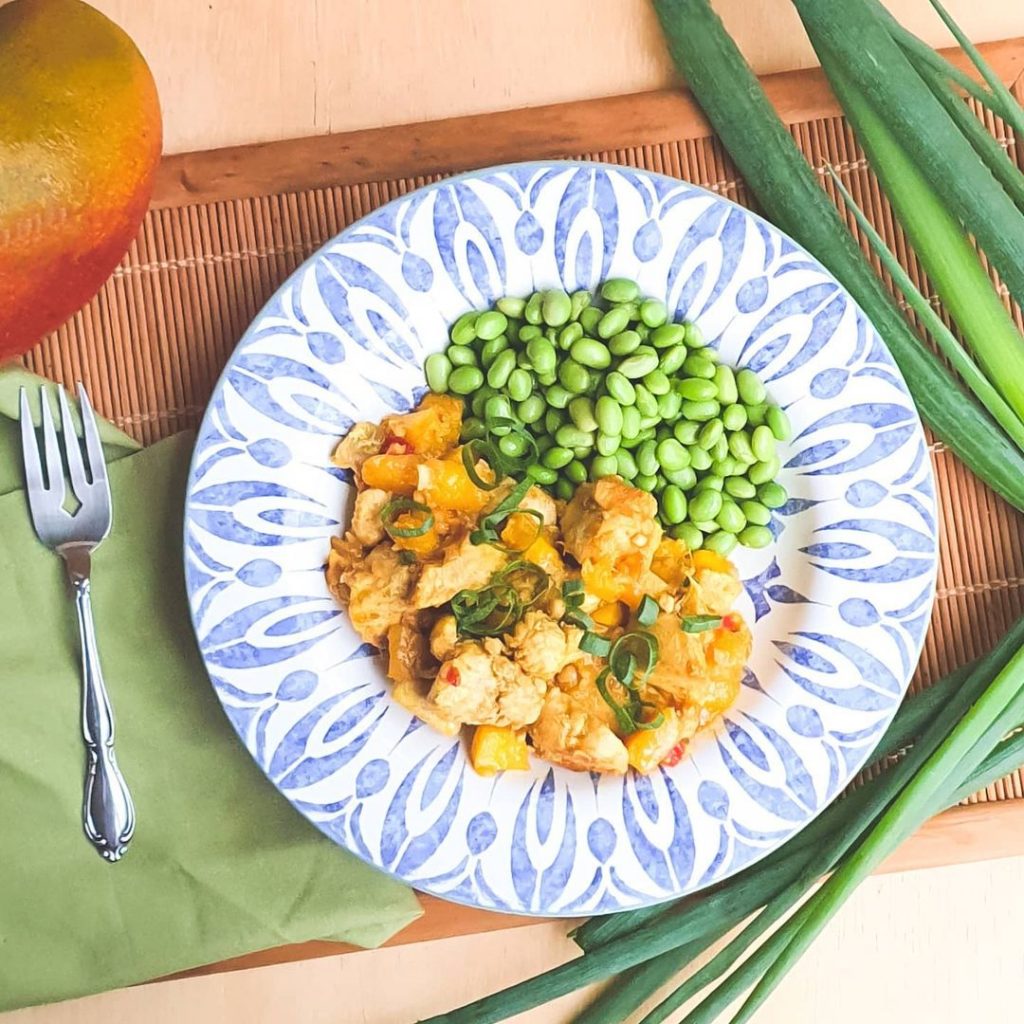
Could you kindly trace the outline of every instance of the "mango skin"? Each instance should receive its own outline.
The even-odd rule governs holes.
[[[147,64],[129,37],[115,24],[82,0],[16,0],[0,8],[0,361],[27,351],[45,334],[59,326],[98,291],[134,239],[147,208],[162,145],[162,129],[157,89]]]

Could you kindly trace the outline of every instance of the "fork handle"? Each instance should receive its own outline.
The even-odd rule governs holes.
[[[113,863],[122,857],[133,835],[135,827],[135,811],[131,795],[117,764],[114,748],[114,723],[113,714],[102,675],[91,608],[90,581],[87,573],[77,572],[68,560],[78,616],[82,657],[82,730],[87,753],[87,762],[83,800],[83,825],[86,836],[104,859]]]

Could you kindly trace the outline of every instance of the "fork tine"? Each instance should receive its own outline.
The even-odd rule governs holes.
[[[61,427],[68,467],[73,489],[79,501],[83,501],[89,482],[86,476],[82,455],[82,451],[64,387],[58,385],[58,398],[60,407]]]
[[[78,390],[79,402],[84,436],[89,463],[89,472],[93,483],[107,487],[107,474],[104,455],[94,412],[84,385],[79,381]]]
[[[20,388],[20,419],[23,459],[26,481],[30,502],[35,495],[40,495],[45,489],[40,454],[26,388]]]
[[[57,505],[62,505],[66,494],[63,461],[57,436],[47,389],[40,388],[41,410],[46,465],[47,491]]]

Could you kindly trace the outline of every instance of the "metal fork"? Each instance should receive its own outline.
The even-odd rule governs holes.
[[[83,828],[89,841],[108,862],[118,861],[125,852],[135,829],[135,811],[131,795],[118,767],[114,750],[114,718],[102,675],[91,608],[90,577],[91,554],[108,534],[111,526],[111,500],[103,453],[95,418],[85,387],[80,382],[78,388],[86,458],[85,462],[64,388],[58,389],[66,467],[79,506],[73,514],[65,508],[65,466],[47,395],[41,391],[41,414],[45,459],[41,458],[25,388],[20,391],[20,421],[28,497],[33,526],[41,542],[63,558],[74,593],[82,652],[82,729],[87,755],[83,802]]]

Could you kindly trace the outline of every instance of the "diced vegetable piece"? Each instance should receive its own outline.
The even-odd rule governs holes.
[[[728,559],[719,553],[709,549],[703,549],[693,553],[693,566],[695,570],[707,569],[716,572],[734,574],[734,567]]]
[[[470,478],[460,458],[459,462],[452,459],[427,459],[419,465],[418,491],[422,500],[432,508],[470,513],[477,513],[489,502],[489,493],[475,485]]]
[[[693,563],[691,553],[685,542],[672,538],[664,537],[656,550],[652,564],[652,569],[655,574],[671,586],[676,587],[681,585]]]
[[[511,727],[484,725],[480,725],[475,730],[471,745],[470,757],[473,768],[479,775],[490,776],[504,770],[525,770],[529,768],[528,750],[524,735]]]
[[[383,424],[389,434],[407,441],[416,454],[427,457],[438,457],[445,454],[458,443],[462,422],[462,402],[452,396],[430,393],[425,396],[417,409],[407,414],[387,418]]]
[[[625,613],[623,607],[618,601],[601,603],[594,611],[592,617],[596,623],[609,627],[621,626],[625,620]]]
[[[672,751],[680,740],[681,723],[677,712],[671,708],[662,709],[663,721],[657,727],[633,733],[625,739],[630,765],[641,773],[647,773],[654,770]]]
[[[420,458],[411,454],[383,454],[369,457],[362,465],[362,479],[367,486],[381,489],[396,494],[411,496],[417,485]]]

